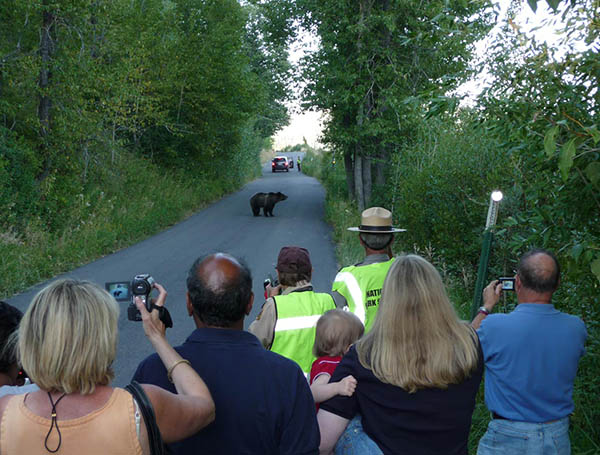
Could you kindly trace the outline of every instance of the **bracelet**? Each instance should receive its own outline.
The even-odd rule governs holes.
[[[191,362],[185,359],[181,359],[177,361],[168,369],[167,375],[168,379],[171,383],[173,383],[172,374],[173,370],[180,364],[185,363],[191,366]]]

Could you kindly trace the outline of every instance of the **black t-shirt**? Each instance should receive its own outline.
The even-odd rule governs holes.
[[[381,382],[374,375],[371,370],[365,368],[360,364],[354,345],[338,365],[330,381],[335,383],[351,373],[358,381],[356,390],[352,397],[336,396],[322,403],[319,408],[350,420],[357,414],[361,414],[363,427],[367,435],[373,439],[385,454],[399,455],[404,454],[468,454],[468,438],[475,399],[483,375],[483,364],[480,348],[479,363],[471,377],[459,384],[451,385],[446,389],[420,389],[411,394],[399,387]]]

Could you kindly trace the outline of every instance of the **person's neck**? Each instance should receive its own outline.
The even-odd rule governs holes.
[[[389,257],[390,259],[392,256],[391,251],[387,249],[383,250],[373,250],[367,247],[365,249],[365,256],[378,255],[385,255]]]
[[[517,300],[519,304],[523,303],[536,304],[551,304],[552,293],[540,293],[532,291],[524,290],[517,294]]]
[[[229,330],[243,330],[243,326],[244,318],[243,318],[238,321],[237,321],[230,326],[223,327],[221,326],[210,325],[206,324],[202,321],[195,315],[194,314],[194,318],[195,324],[198,329],[209,328]]]

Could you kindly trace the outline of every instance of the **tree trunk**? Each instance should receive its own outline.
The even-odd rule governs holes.
[[[352,153],[348,152],[344,154],[344,162],[346,177],[347,187],[349,199],[351,200],[355,199],[354,169],[353,166]]]
[[[388,147],[380,144],[378,148],[379,152],[377,158],[375,162],[375,184],[378,186],[385,186],[385,171],[386,167],[389,157]]]
[[[363,183],[363,158],[361,155],[361,148],[359,144],[355,144],[354,165],[354,182],[356,198],[359,211],[362,212],[365,208],[364,190]]]
[[[92,31],[92,42],[91,46],[90,55],[92,59],[96,59],[99,55],[99,39],[97,27],[98,25],[97,14],[98,6],[98,2],[97,0],[92,3],[91,8],[90,24]]]
[[[43,0],[42,4],[44,8],[42,19],[42,24],[40,48],[41,62],[41,66],[39,78],[39,87],[41,93],[38,106],[38,119],[40,124],[40,128],[39,132],[41,140],[40,145],[44,163],[42,173],[38,176],[38,180],[42,181],[47,177],[50,172],[52,163],[51,156],[48,145],[48,140],[51,127],[51,113],[52,103],[48,91],[52,75],[51,68],[51,62],[54,51],[54,45],[52,37],[55,19],[53,14],[48,9],[51,0]]]
[[[372,193],[372,173],[371,169],[372,161],[370,157],[365,156],[361,159],[363,160],[362,167],[363,194],[364,200],[364,206],[365,208],[370,206],[371,197]]]

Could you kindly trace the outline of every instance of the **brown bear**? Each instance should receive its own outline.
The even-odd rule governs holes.
[[[261,206],[263,209],[264,217],[273,216],[273,209],[276,203],[287,199],[286,195],[280,192],[271,192],[267,193],[259,192],[254,195],[250,200],[250,203],[252,210],[254,216],[259,216]]]

